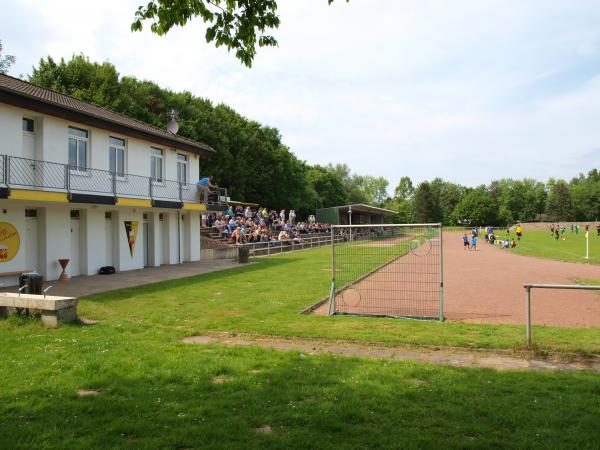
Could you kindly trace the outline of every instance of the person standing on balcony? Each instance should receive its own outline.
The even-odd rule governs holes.
[[[213,176],[209,176],[201,179],[197,182],[197,186],[199,190],[202,194],[204,199],[204,203],[207,204],[208,202],[208,195],[213,192],[209,189],[215,187],[218,187],[214,182]]]

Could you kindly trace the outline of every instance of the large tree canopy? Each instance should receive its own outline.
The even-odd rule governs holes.
[[[205,35],[206,43],[214,42],[216,47],[225,46],[229,51],[234,50],[237,58],[246,66],[250,67],[256,54],[256,48],[266,46],[277,46],[277,40],[269,32],[279,26],[280,20],[277,14],[277,0],[151,0],[147,5],[138,7],[131,28],[134,32],[142,30],[144,22],[151,21],[150,30],[159,35],[165,35],[173,26],[183,26],[191,20],[198,17],[208,24]],[[327,0],[330,5],[335,0]]]

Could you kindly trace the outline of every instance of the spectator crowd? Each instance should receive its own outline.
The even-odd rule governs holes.
[[[328,233],[332,230],[329,224],[316,223],[314,216],[310,216],[308,221],[297,222],[295,210],[287,212],[283,209],[279,211],[262,207],[254,208],[238,205],[234,208],[230,205],[228,209],[220,214],[216,213],[208,214],[205,220],[206,227],[214,228],[224,237],[230,239],[232,243],[239,244],[265,242],[293,241],[298,242],[308,235],[320,233]]]

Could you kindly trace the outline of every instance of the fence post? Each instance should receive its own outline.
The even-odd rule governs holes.
[[[531,317],[531,286],[525,286],[526,292],[526,337],[527,347],[531,347],[532,340]]]
[[[5,179],[4,181],[7,186],[8,187],[10,183],[10,158],[8,155],[4,155],[4,175]]]
[[[335,228],[331,227],[331,236],[332,262],[332,278],[330,291],[328,313],[329,316],[333,315],[335,311],[335,286],[336,282],[335,271],[335,246],[334,233],[334,229]]]
[[[64,167],[65,171],[65,190],[68,192],[70,192],[70,167],[69,165],[65,165]]]
[[[443,322],[444,320],[444,290],[443,267],[443,224],[440,223],[439,228],[439,235],[440,267],[440,321]]]

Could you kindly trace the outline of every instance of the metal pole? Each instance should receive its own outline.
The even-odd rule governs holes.
[[[589,259],[589,231],[586,231],[586,254],[585,258],[586,260]]]
[[[332,225],[331,230],[331,239],[332,261],[332,279],[329,299],[329,303],[328,314],[330,316],[334,314],[335,308],[335,286],[336,282],[335,271],[335,251],[334,228]]]
[[[444,322],[444,288],[443,265],[443,226],[444,225],[440,224],[439,229],[440,251],[440,318],[440,322]]]
[[[352,241],[352,209],[350,205],[349,207],[348,213],[349,217],[350,235],[350,241]]]
[[[531,318],[531,289],[530,285],[525,287],[526,291],[526,338],[527,346],[530,347],[532,342]]]

